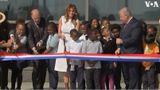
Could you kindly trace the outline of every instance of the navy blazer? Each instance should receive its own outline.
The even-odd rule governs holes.
[[[143,53],[143,31],[141,23],[133,17],[128,24],[124,25],[122,30],[120,36],[123,41],[123,43],[121,47],[121,53],[124,54],[139,54]]]

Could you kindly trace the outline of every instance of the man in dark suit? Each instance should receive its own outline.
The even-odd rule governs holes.
[[[122,8],[119,13],[120,17],[120,19],[124,25],[122,30],[121,33],[120,38],[117,38],[116,43],[121,47],[116,50],[116,53],[120,53],[121,52],[123,54],[142,54],[143,52],[143,39],[142,41],[143,34],[142,27],[141,23],[132,16],[130,10],[129,12],[128,8]],[[129,89],[140,89],[141,86],[140,81],[141,83],[141,73],[140,69],[141,63],[137,62],[125,62],[124,64],[123,62],[122,69],[124,77],[124,80],[126,84],[126,88]]]
[[[29,35],[28,36],[28,40],[29,38],[28,42],[31,49],[34,55],[35,54],[40,54],[45,50],[46,42],[48,35],[46,30],[45,32],[45,20],[42,18],[41,18],[39,10],[35,9],[34,8],[31,12],[31,16],[32,20],[29,22],[27,26]],[[33,88],[36,89],[43,89],[44,81],[45,83],[46,69],[46,62],[42,60],[36,60],[38,61],[33,61],[33,69],[32,76]]]

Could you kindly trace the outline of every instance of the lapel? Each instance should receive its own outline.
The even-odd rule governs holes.
[[[129,21],[130,22],[124,25],[123,26],[123,31],[122,29],[123,33],[124,33],[128,31],[128,29],[129,31],[133,22],[134,24],[135,18],[134,17]]]
[[[32,28],[34,31],[38,29],[38,28],[34,21],[32,20],[31,22]]]
[[[134,17],[129,21],[130,22],[124,25],[124,30],[128,28],[129,26],[130,28],[130,25],[134,22],[135,18]]]
[[[41,27],[40,29],[38,25],[36,25],[36,24],[32,19],[32,27],[34,31],[34,35],[36,38],[40,38],[41,36],[41,30],[40,32]]]

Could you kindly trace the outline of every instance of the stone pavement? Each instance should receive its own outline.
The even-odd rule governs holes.
[[[24,69],[23,73],[23,77],[22,90],[33,90],[32,85],[32,80],[31,79],[32,75],[31,77],[32,73],[32,67],[28,67]],[[63,75],[62,73],[59,73],[59,78],[58,89],[64,89],[63,78],[62,79]],[[48,90],[49,88],[48,75],[47,73],[46,79],[45,86],[44,84],[44,89]],[[10,79],[11,75],[11,71],[9,71],[9,76],[7,77],[9,77],[8,81],[9,80],[8,86],[10,89],[11,85]],[[125,88],[125,85],[123,81],[123,76],[121,82],[121,87],[124,88]],[[160,75],[158,76],[159,78],[160,80]]]
[[[32,67],[28,67],[24,69],[23,72],[23,77],[22,90],[33,90],[32,85],[32,79],[31,81],[32,73]],[[63,75],[62,73],[59,73],[59,78],[58,89],[64,89],[63,78],[62,79]],[[44,89],[49,89],[48,75],[48,72],[46,76],[46,81],[44,87]],[[10,80],[11,74],[11,70],[9,70],[9,76],[7,77],[9,77],[8,81],[9,80],[8,86],[10,89],[11,85],[11,81],[10,83],[11,78]],[[126,87],[125,86],[123,82],[121,84],[122,88]]]
[[[22,87],[21,89],[24,90],[33,90],[32,86],[32,82],[23,82]],[[63,82],[59,82],[58,85],[58,89],[64,89],[64,87]],[[47,81],[44,86],[44,90],[49,90],[49,83]],[[126,87],[125,86],[124,83],[121,83],[122,88]],[[12,83],[9,82],[8,87],[10,88],[11,87],[10,84]]]

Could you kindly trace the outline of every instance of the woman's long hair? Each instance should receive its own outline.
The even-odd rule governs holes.
[[[69,4],[66,9],[65,12],[66,23],[69,19],[69,15],[68,15],[71,8],[75,11],[75,14],[73,18],[72,17],[72,21],[77,19],[78,15],[77,9],[75,5],[73,4]]]

